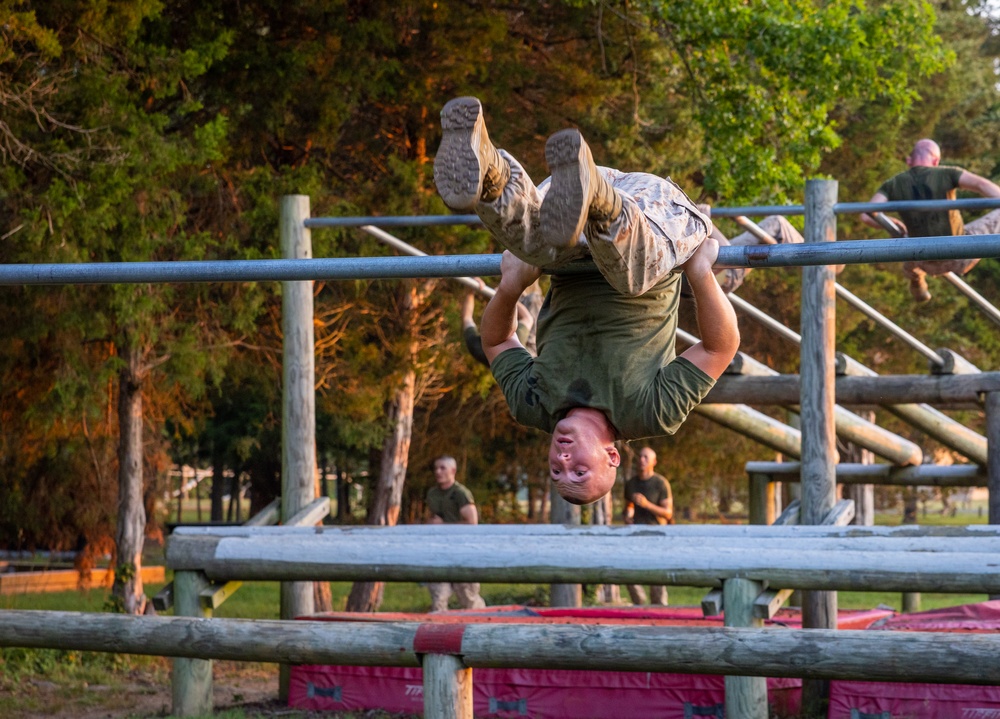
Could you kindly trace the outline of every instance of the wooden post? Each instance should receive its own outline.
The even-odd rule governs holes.
[[[742,676],[725,676],[725,716],[749,719],[768,719],[767,689],[766,678]],[[753,608],[755,600],[762,591],[761,582],[740,578],[726,579],[723,585],[724,622],[726,627],[763,627],[763,620],[755,618]]]
[[[836,502],[836,457],[834,413],[835,343],[835,278],[832,266],[803,267],[802,281],[801,344],[800,374],[801,378],[802,486],[801,523],[809,525],[820,524]],[[837,199],[838,182],[827,180],[807,180],[805,195],[805,242],[810,243],[836,241],[836,219],[833,209]],[[835,629],[837,625],[837,596],[835,592],[805,591],[802,598],[803,628]],[[804,681],[803,686],[803,717],[826,716],[829,686],[826,681]]]
[[[172,715],[179,717],[192,717],[210,715],[213,710],[213,688],[212,661],[203,659],[174,658],[171,678],[172,700]],[[175,616],[202,617],[211,617],[212,610],[201,607],[199,595],[210,583],[202,573],[194,571],[175,571],[173,585]]]
[[[750,477],[749,514],[749,524],[769,525],[774,523],[775,517],[775,488],[771,475],[752,473]]]
[[[987,474],[988,492],[988,524],[1000,524],[1000,392],[988,392],[985,396],[986,430],[988,446]],[[991,594],[989,599],[1000,599],[1000,595]]]
[[[568,502],[560,496],[553,485],[550,490],[550,524],[562,524],[577,525],[581,524],[581,510],[580,506]],[[582,584],[563,584],[550,584],[550,607],[582,607]]]
[[[429,719],[473,719],[473,694],[472,669],[465,666],[459,657],[448,655],[428,654],[423,657],[423,678],[424,718]]]
[[[287,521],[315,498],[316,453],[315,448],[315,375],[314,364],[313,283],[309,281],[282,282],[283,381],[282,450],[282,490],[281,521]],[[310,212],[309,197],[302,195],[282,196],[280,207],[280,236],[283,259],[311,259],[311,232],[303,225]],[[286,582],[281,585],[281,619],[289,619],[314,613],[313,589],[312,582]],[[288,665],[281,665],[279,682],[279,698],[288,699]]]

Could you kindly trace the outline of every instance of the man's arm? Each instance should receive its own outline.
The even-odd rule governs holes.
[[[642,508],[658,517],[668,521],[673,518],[672,498],[669,497],[662,500],[657,504],[650,501],[640,493],[636,493],[633,498],[635,505]]]
[[[1000,186],[986,178],[967,171],[963,170],[959,178],[958,184],[961,189],[976,192],[985,197],[1000,198]]]
[[[684,266],[684,271],[694,295],[697,321],[702,340],[680,355],[714,379],[718,379],[728,367],[739,348],[740,338],[735,311],[716,280],[712,267],[718,256],[718,241],[708,237]]]
[[[501,266],[502,277],[495,294],[490,300],[484,311],[481,322],[481,334],[484,353],[490,363],[505,350],[522,346],[516,335],[518,301],[521,295],[541,274],[541,270],[522,261],[508,251],[504,251]]]
[[[478,513],[475,504],[469,503],[460,508],[459,513],[461,518],[459,523],[475,525],[478,524]]]
[[[864,224],[880,229],[884,229],[880,223],[873,217],[866,213],[861,213],[859,217]],[[904,223],[900,220],[891,216],[887,216],[890,221],[895,225],[900,236],[907,236],[907,229]],[[876,192],[869,201],[872,203],[883,203],[888,202],[888,197],[881,192]]]

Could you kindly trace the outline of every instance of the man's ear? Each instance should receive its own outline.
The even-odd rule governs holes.
[[[607,446],[605,449],[609,457],[610,462],[610,466],[614,467],[618,467],[621,462],[621,458],[620,454],[618,450],[614,445]]]

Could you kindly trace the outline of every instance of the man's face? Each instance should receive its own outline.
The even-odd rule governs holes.
[[[641,473],[646,474],[652,473],[656,464],[656,455],[650,448],[645,448],[640,451],[638,458],[638,463]]]
[[[434,463],[434,475],[436,483],[440,488],[445,489],[451,485],[455,480],[456,472],[456,468],[451,466],[448,462],[439,460]]]
[[[555,427],[550,445],[549,456],[550,476],[560,494],[567,499],[586,502],[595,501],[609,491],[608,476],[613,485],[614,475],[613,466],[593,423],[579,420],[571,416],[560,421]]]

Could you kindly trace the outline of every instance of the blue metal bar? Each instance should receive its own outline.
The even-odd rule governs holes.
[[[480,218],[473,214],[457,215],[384,216],[354,217],[317,217],[305,219],[304,224],[306,228],[340,227],[359,227],[366,225],[381,227],[418,227],[464,225],[482,225]],[[834,212],[840,214],[854,214],[879,211],[931,211],[947,209],[961,209],[970,210],[1000,208],[1000,198],[972,198],[959,200],[903,201],[880,203],[838,203],[834,205]],[[762,205],[738,207],[712,207],[711,216],[735,218],[743,215],[760,216],[776,215],[795,216],[804,214],[804,205]]]
[[[0,285],[114,284],[119,283],[284,281],[496,276],[500,274],[501,254],[410,257],[363,257],[290,260],[240,260],[60,264],[0,264]],[[1000,235],[969,236],[856,241],[816,244],[730,246],[720,248],[717,267],[774,267],[996,257],[1000,257]],[[574,262],[557,270],[561,273],[595,271],[592,261]]]
[[[339,227],[361,227],[366,225],[378,227],[418,227],[464,225],[482,225],[481,220],[476,214],[469,215],[434,215],[412,216],[330,217],[317,217],[309,218],[304,221],[304,226],[308,228]]]
[[[1000,257],[1000,235],[910,238],[871,240],[856,240],[822,243],[734,246],[720,248],[717,267],[765,267],[849,264],[996,257]]]

